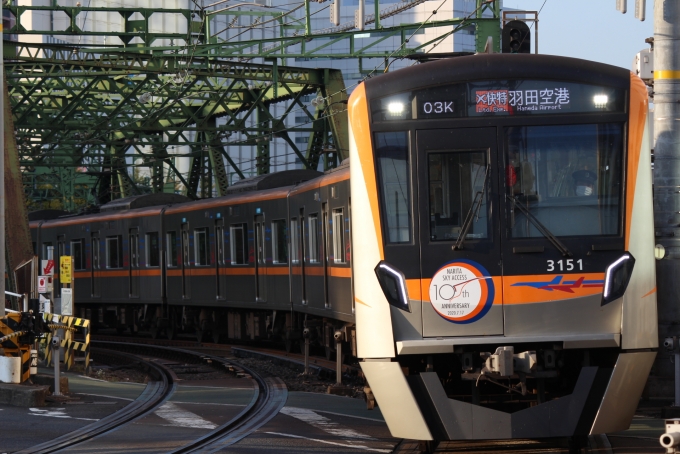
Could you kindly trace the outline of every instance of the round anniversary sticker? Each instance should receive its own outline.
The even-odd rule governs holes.
[[[437,271],[433,277],[429,289],[429,296],[433,307],[438,314],[450,322],[462,324],[471,323],[480,319],[488,312],[493,303],[495,292],[492,278],[485,268],[475,262],[467,260],[458,260],[447,264]]]

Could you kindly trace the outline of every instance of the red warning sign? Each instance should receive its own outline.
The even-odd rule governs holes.
[[[55,265],[54,260],[42,260],[42,275],[51,275],[53,274]]]
[[[47,284],[48,280],[47,276],[39,276],[38,279],[38,293],[47,293]]]

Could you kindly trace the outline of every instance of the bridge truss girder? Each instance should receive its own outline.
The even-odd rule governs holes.
[[[7,6],[17,23],[5,33],[12,35],[50,35],[74,44],[4,43],[7,79],[21,165],[28,194],[40,200],[57,199],[67,209],[146,191],[176,191],[178,181],[193,198],[224,194],[231,178],[270,172],[272,140],[283,141],[307,168],[334,167],[349,154],[345,88],[340,71],[286,67],[289,58],[355,58],[371,74],[388,67],[390,60],[424,52],[462,28],[476,26],[478,51],[483,51],[487,36],[492,36],[496,52],[500,43],[500,4],[492,0],[476,0],[477,8],[470,17],[433,21],[434,13],[426,22],[385,26],[384,20],[425,0],[408,0],[382,9],[375,1],[375,14],[367,16],[365,23],[374,27],[356,31],[352,23],[321,30],[311,29],[311,3],[307,0],[302,18],[295,18],[291,13],[271,10],[214,9],[112,8],[58,6]],[[62,29],[29,29],[25,20],[28,11],[47,12],[69,18]],[[117,11],[121,17],[120,26],[109,31],[86,29],[82,24],[88,13]],[[163,13],[178,16],[178,31],[154,33],[153,21]],[[232,156],[233,146],[254,146],[257,158],[242,168]],[[274,24],[271,34],[263,31],[260,39],[241,40],[241,29],[254,29],[265,24]],[[291,133],[310,134],[306,149],[299,149]],[[183,176],[177,164],[177,158],[190,158],[189,172]],[[311,108],[302,97],[317,93],[319,102]],[[287,120],[293,114],[309,119],[301,125]],[[139,168],[148,169],[148,181],[140,181]],[[109,39],[106,47],[101,47],[101,37]],[[434,37],[419,39],[416,33]]]
[[[231,62],[218,59],[192,58],[190,62],[177,62],[185,57],[158,57],[131,55],[126,59],[117,54],[115,61],[74,59],[70,62],[55,63],[49,49],[43,46],[41,59],[20,57],[6,63],[6,73],[21,163],[27,175],[27,183],[39,187],[63,187],[60,167],[80,169],[75,178],[76,186],[86,190],[81,196],[93,202],[103,202],[111,198],[136,194],[143,190],[128,170],[129,166],[150,168],[151,181],[146,186],[154,191],[174,190],[167,177],[179,179],[192,198],[224,193],[229,182],[224,160],[236,175],[242,178],[249,173],[269,173],[269,160],[258,163],[253,172],[244,172],[229,155],[227,147],[239,145],[257,146],[259,151],[270,139],[292,132],[310,132],[315,122],[328,122],[326,118],[316,119],[315,110],[302,101],[302,96],[321,91],[329,78],[341,78],[338,71]],[[191,171],[185,179],[174,164],[177,157],[188,157],[204,165],[191,164]],[[284,101],[289,104],[281,115],[258,119],[273,106]],[[309,119],[308,124],[294,125],[287,121],[288,114],[303,112]],[[187,153],[168,153],[169,147],[187,147]],[[51,174],[54,183],[36,182],[36,168],[43,181]],[[193,182],[208,178],[212,181],[202,183],[201,192]],[[346,143],[346,137],[326,139]],[[131,61],[138,62],[141,69],[136,69]],[[191,68],[177,72],[176,67]]]

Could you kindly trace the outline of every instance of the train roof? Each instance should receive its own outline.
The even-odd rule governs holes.
[[[72,213],[63,210],[51,209],[45,209],[43,210],[38,210],[28,213],[29,222],[35,221],[46,220],[50,220],[55,219],[60,217],[72,215]]]
[[[236,194],[246,192],[263,190],[296,185],[303,182],[317,178],[323,175],[322,173],[314,170],[301,169],[297,169],[256,176],[244,179],[236,182],[227,189],[227,195]]]
[[[104,221],[128,217],[138,217],[151,216],[159,214],[165,205],[173,205],[166,209],[168,214],[192,211],[222,206],[234,205],[252,202],[284,198],[290,195],[349,179],[349,159],[342,161],[340,166],[325,173],[311,170],[293,170],[258,176],[242,180],[230,188],[239,186],[239,190],[234,190],[225,196],[194,201],[186,197],[173,194],[151,194],[130,197],[114,201],[102,206],[99,213],[90,213],[59,218],[52,218],[42,227],[46,228],[95,221]],[[31,227],[37,227],[40,221],[48,221],[48,219],[35,219],[30,222]]]
[[[151,207],[162,205],[168,205],[189,202],[191,199],[183,195],[167,193],[154,193],[127,197],[109,202],[100,207],[100,212],[103,213]]]
[[[371,99],[409,90],[468,81],[497,79],[500,73],[506,79],[518,79],[565,80],[590,84],[628,88],[630,81],[630,70],[606,64],[568,57],[530,54],[477,54],[475,55],[444,59],[412,66],[371,78],[365,81],[367,97]]]

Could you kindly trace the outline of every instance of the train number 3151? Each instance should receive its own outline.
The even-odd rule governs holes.
[[[571,271],[576,269],[582,272],[583,266],[582,259],[575,260],[573,259],[568,259],[564,260],[556,260],[558,261],[551,260],[547,260],[547,271],[549,272],[557,270],[562,271]]]

